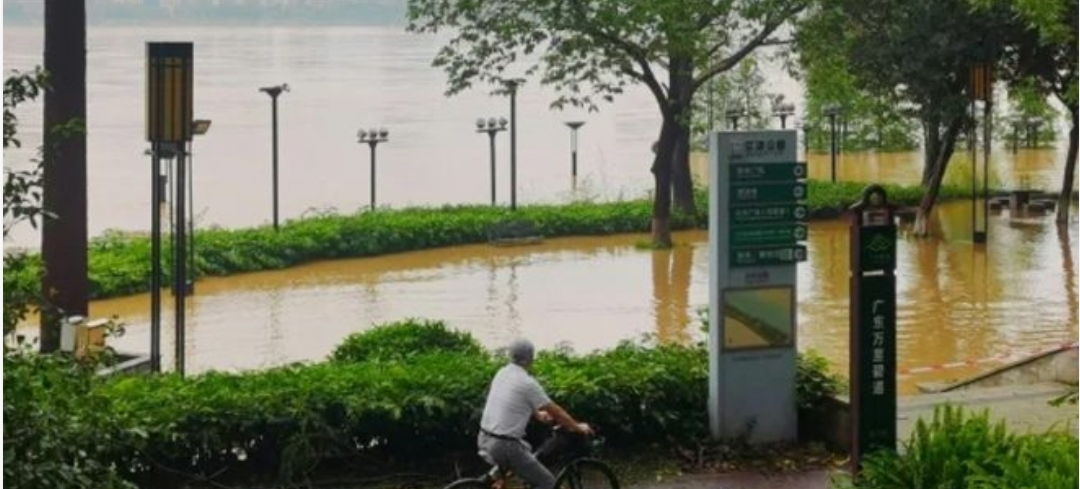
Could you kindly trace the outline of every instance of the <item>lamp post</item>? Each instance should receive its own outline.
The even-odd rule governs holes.
[[[779,117],[781,124],[781,129],[786,129],[786,118],[793,115],[795,111],[795,107],[793,103],[787,103],[779,102],[773,106],[773,115]]]
[[[496,206],[496,168],[495,137],[497,133],[506,130],[507,126],[507,121],[504,117],[497,120],[493,116],[487,119],[479,118],[476,120],[477,133],[487,133],[489,137],[490,151],[491,196],[491,205]]]
[[[1012,122],[1013,129],[1012,138],[1012,151],[1015,155],[1018,151],[1019,139],[1019,134],[1022,122],[1019,118],[1014,118]]]
[[[193,176],[194,141],[191,142],[192,149],[188,154],[189,161],[188,180],[188,236],[189,240],[188,245],[188,263],[190,274],[187,278],[185,293],[189,295],[194,294],[195,265],[195,244],[194,221],[193,188],[194,174]],[[204,135],[209,131],[212,121],[208,119],[197,119],[192,121],[192,132],[193,136],[200,136]]]
[[[367,143],[370,148],[370,210],[374,211],[376,207],[376,148],[379,143],[388,141],[388,130],[385,128],[376,129],[372,128],[367,131],[360,129],[357,134],[358,138],[358,143],[362,144]]]
[[[510,206],[511,210],[516,210],[516,137],[517,131],[516,108],[516,95],[518,86],[521,84],[521,80],[515,79],[504,82],[510,94],[510,183],[511,187],[510,192]]]
[[[571,166],[572,180],[576,183],[577,169],[578,131],[585,123],[584,121],[569,121],[564,124],[569,127],[571,131]]]
[[[738,108],[726,109],[726,114],[727,118],[731,121],[731,127],[733,131],[738,131],[738,123],[739,119],[744,113],[743,109]]]
[[[259,90],[269,95],[272,102],[272,178],[273,212],[273,225],[275,230],[279,229],[278,194],[278,111],[277,99],[279,95],[284,92],[289,92],[289,87],[287,83],[278,85],[260,88]]]
[[[1025,123],[1027,127],[1027,148],[1032,149],[1038,147],[1038,140],[1039,128],[1042,122],[1036,118],[1028,116],[1025,116]]]
[[[837,177],[837,153],[838,149],[837,140],[837,117],[840,113],[841,109],[840,105],[834,102],[828,104],[823,107],[824,114],[829,118],[830,130],[830,144],[831,166],[831,181],[836,183]]]

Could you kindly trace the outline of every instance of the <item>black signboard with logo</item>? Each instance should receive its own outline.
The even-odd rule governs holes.
[[[888,202],[884,189],[876,184],[864,189],[861,200],[850,208],[851,265],[850,288],[850,370],[852,426],[852,471],[857,474],[863,455],[878,450],[896,450],[897,389],[896,374],[896,288],[895,282],[896,250],[896,231],[894,209]]]

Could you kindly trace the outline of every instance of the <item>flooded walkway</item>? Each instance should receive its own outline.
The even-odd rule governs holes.
[[[187,333],[188,370],[194,372],[215,369],[251,369],[324,358],[346,335],[381,323],[409,317],[444,319],[453,327],[469,331],[487,346],[497,347],[518,334],[530,337],[543,349],[565,343],[580,352],[612,346],[621,340],[652,335],[663,341],[687,342],[702,338],[696,311],[708,304],[708,256],[705,231],[676,232],[674,250],[651,252],[634,246],[647,240],[645,234],[551,239],[539,245],[505,248],[476,245],[349,260],[321,262],[284,270],[199,280],[188,310]],[[952,380],[1007,362],[1009,358],[1075,341],[1077,334],[1077,223],[1060,230],[1050,216],[1021,223],[993,215],[988,248],[972,248],[965,203],[945,205],[934,226],[943,239],[921,240],[902,236],[898,248],[898,366],[903,392],[913,393],[915,383]],[[799,266],[799,349],[816,349],[846,373],[848,338],[848,240],[846,223],[839,221],[812,222],[808,239],[809,261]],[[149,298],[145,294],[91,303],[92,317],[118,315],[127,325],[127,335],[114,343],[123,350],[147,351]],[[171,306],[165,293],[163,332],[164,365],[171,365],[172,339]],[[924,367],[959,362],[964,364],[940,370]]]

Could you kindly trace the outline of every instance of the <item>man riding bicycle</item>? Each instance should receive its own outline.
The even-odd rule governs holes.
[[[554,421],[571,432],[590,436],[594,430],[587,424],[578,422],[561,407],[549,398],[541,385],[529,374],[534,358],[534,347],[528,340],[516,340],[509,347],[510,362],[499,370],[492,380],[481,419],[478,446],[481,452],[486,452],[493,462],[500,467],[514,472],[534,489],[552,489],[555,484],[555,477],[531,452],[531,448],[524,438],[527,425],[531,416],[544,423]]]

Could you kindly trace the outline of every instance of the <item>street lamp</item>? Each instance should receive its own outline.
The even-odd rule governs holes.
[[[490,162],[491,184],[491,202],[492,206],[496,205],[496,168],[495,163],[496,159],[495,146],[495,137],[497,133],[506,130],[507,126],[507,122],[506,118],[501,118],[497,120],[493,116],[487,119],[479,118],[476,121],[477,133],[486,133],[489,135],[490,147]]]
[[[511,210],[516,210],[516,138],[517,130],[516,107],[516,95],[518,86],[523,82],[519,78],[505,81],[510,97],[510,182],[511,186],[510,203]]]
[[[796,106],[792,103],[788,103],[778,102],[773,107],[773,115],[779,117],[781,122],[781,129],[786,129],[786,118],[794,114]]]
[[[185,293],[189,295],[194,294],[195,265],[195,241],[194,224],[193,183],[194,179],[193,175],[194,143],[194,139],[191,144],[192,148],[188,155],[190,162],[188,172],[188,236],[189,240],[188,247],[188,265],[191,273],[187,277]],[[206,119],[197,119],[192,121],[192,132],[194,136],[201,136],[207,134],[213,121]]]
[[[731,126],[733,131],[738,131],[738,121],[740,117],[744,115],[743,109],[739,108],[732,108],[726,110],[726,114],[727,118],[731,121]]]
[[[272,184],[273,206],[273,225],[275,230],[279,229],[278,210],[278,135],[278,109],[277,100],[279,95],[283,92],[289,92],[289,87],[287,83],[278,85],[260,88],[259,91],[263,92],[269,95],[272,101]]]
[[[585,121],[569,121],[564,124],[569,127],[571,131],[571,153],[572,175],[572,180],[576,183],[577,169],[578,132],[578,129],[584,125]]]
[[[376,188],[375,184],[376,178],[376,148],[379,142],[388,142],[388,130],[385,128],[376,129],[372,128],[366,131],[361,129],[357,133],[358,143],[362,144],[367,143],[370,148],[370,210],[374,211],[376,206]]]
[[[837,125],[836,120],[841,111],[841,106],[837,103],[833,102],[825,105],[822,112],[829,118],[830,130],[830,143],[831,165],[831,181],[836,183],[836,172],[838,144],[837,146]]]

